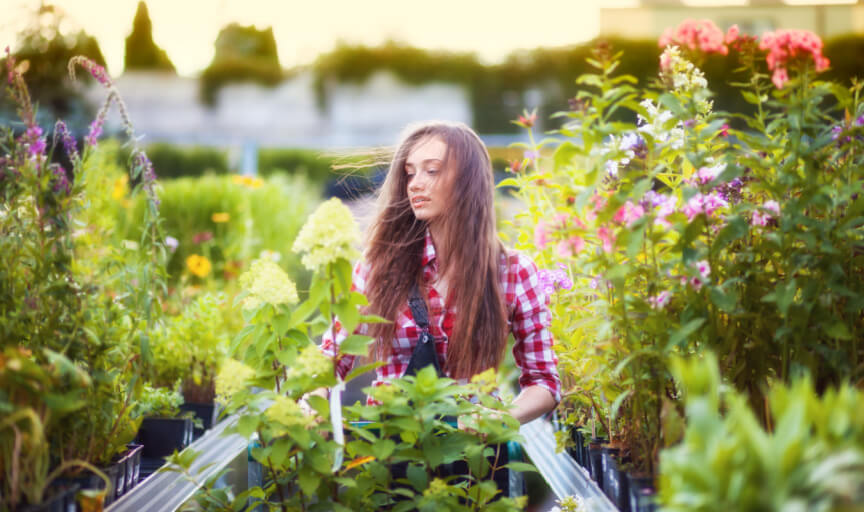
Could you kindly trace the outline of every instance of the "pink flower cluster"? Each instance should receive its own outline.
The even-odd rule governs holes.
[[[704,213],[706,216],[710,217],[720,208],[728,207],[728,203],[717,191],[713,191],[708,194],[696,193],[685,205],[682,210],[687,217],[690,222],[697,216]]]
[[[756,226],[766,226],[773,219],[780,214],[780,207],[777,201],[769,200],[764,203],[761,207],[761,210],[754,211],[751,221],[751,225]]]
[[[559,241],[556,247],[556,253],[559,257],[566,258],[572,257],[582,251],[586,245],[584,239],[576,234]],[[566,230],[574,226],[581,229],[586,229],[586,225],[578,218],[562,213],[556,215],[552,228],[556,230]],[[554,233],[550,231],[550,227],[545,221],[540,221],[535,228],[534,237],[534,245],[541,250],[548,246],[550,242],[549,237]]]
[[[769,51],[766,59],[769,70],[773,71],[772,81],[778,89],[782,88],[789,79],[787,67],[796,60],[812,58],[817,72],[825,71],[830,66],[830,61],[822,55],[823,43],[817,35],[807,30],[778,30],[773,32],[767,32],[763,36],[758,48]]]
[[[685,275],[680,277],[682,285],[686,285],[688,284],[693,287],[696,291],[700,290],[704,285],[704,284],[708,282],[711,271],[710,265],[707,260],[702,260],[694,264],[697,275],[688,279]]]
[[[706,54],[715,53],[727,55],[728,49],[725,43],[726,38],[722,30],[712,21],[707,19],[699,20],[688,19],[684,21],[675,28],[667,28],[659,40],[659,47],[665,47],[672,44],[694,51],[699,51]]]
[[[614,217],[613,221],[620,224],[625,224],[630,228],[634,223],[645,215],[645,211],[644,207],[638,204],[635,204],[628,200],[624,205],[619,208]]]

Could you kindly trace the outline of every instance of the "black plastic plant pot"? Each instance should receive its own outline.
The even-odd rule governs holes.
[[[75,496],[79,488],[78,483],[72,483],[64,482],[62,483],[52,483],[46,492],[47,494],[46,498],[41,504],[25,505],[16,509],[22,512],[75,512],[76,508]]]
[[[204,431],[209,430],[217,422],[221,407],[214,402],[209,403],[185,403],[181,406],[181,410],[193,412],[195,416],[200,419],[202,423],[202,428],[194,427],[194,437],[197,438],[203,435]]]
[[[627,477],[628,484],[629,512],[653,512],[657,510],[656,501],[656,492],[654,488],[653,479],[649,476],[629,474],[628,472]]]
[[[193,427],[192,420],[188,418],[145,418],[141,424],[138,437],[143,447],[141,455],[147,458],[160,458],[170,455],[176,450],[181,450],[191,443],[193,434]]]
[[[599,438],[593,438],[589,446],[589,473],[601,489],[603,488],[602,448],[607,442],[605,439]]]
[[[574,446],[567,448],[567,452],[579,465],[583,465],[582,456],[582,445],[583,435],[578,426],[572,426],[569,432],[569,434]]]
[[[125,457],[126,461],[126,493],[137,484],[140,472],[141,454],[144,445],[131,443],[127,445],[128,450]]]
[[[616,504],[617,497],[620,493],[620,485],[618,477],[618,468],[617,459],[620,453],[620,449],[604,445],[601,449],[601,462],[603,477],[603,483],[601,487],[605,494]]]

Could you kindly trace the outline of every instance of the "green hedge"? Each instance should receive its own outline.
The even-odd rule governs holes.
[[[285,172],[291,174],[304,174],[312,181],[319,183],[327,181],[332,175],[331,167],[335,159],[318,151],[307,149],[277,149],[263,148],[258,151],[258,168],[260,176],[268,176],[276,172]]]
[[[156,143],[147,147],[147,153],[153,163],[155,172],[160,179],[175,178],[187,176],[201,176],[205,174],[226,174],[228,170],[227,154],[224,150],[201,146],[185,147],[164,143]]]

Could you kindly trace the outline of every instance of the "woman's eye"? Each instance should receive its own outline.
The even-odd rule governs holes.
[[[427,173],[428,173],[433,175],[438,173],[439,171],[439,169],[435,168],[429,168],[428,170],[427,168]]]

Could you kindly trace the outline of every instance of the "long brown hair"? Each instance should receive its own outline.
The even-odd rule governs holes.
[[[452,378],[466,378],[500,364],[506,344],[506,312],[499,279],[499,259],[503,250],[496,231],[492,168],[488,151],[477,135],[466,124],[431,122],[410,129],[395,152],[378,199],[378,214],[369,227],[365,258],[371,269],[366,290],[370,311],[393,322],[404,308],[413,283],[418,281],[425,296],[427,283],[421,283],[423,249],[428,222],[417,219],[411,209],[407,193],[408,177],[405,171],[406,160],[414,147],[430,138],[438,138],[446,144],[447,150],[443,167],[450,194],[445,216],[436,220],[445,239],[436,242],[436,249],[443,248],[447,254],[438,252],[439,274],[446,277],[457,311],[457,317],[449,344],[445,368]],[[377,339],[373,346],[373,358],[382,359],[389,355],[395,330],[395,324],[372,324],[371,334]]]

